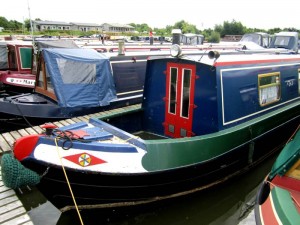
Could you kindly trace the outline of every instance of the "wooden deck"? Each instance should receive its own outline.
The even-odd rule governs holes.
[[[8,188],[3,184],[1,172],[1,166],[0,168],[0,224],[3,225],[33,225],[33,222],[32,222],[23,205],[16,195],[15,191],[9,188]]]
[[[7,187],[3,184],[1,172],[1,166],[0,169],[0,225],[33,225],[32,221],[26,211],[21,202],[16,195],[15,191]],[[0,134],[0,154],[11,152],[14,142],[19,138],[27,135],[34,134],[39,134],[43,132],[43,129],[39,126],[36,126]],[[52,123],[60,127],[68,125],[78,122],[88,122],[89,118],[96,117],[105,117],[109,115],[118,114],[130,110],[134,110],[138,109],[142,106],[139,104],[134,105],[93,114],[60,121]]]
[[[13,145],[15,141],[16,140],[21,137],[32,134],[39,134],[43,132],[43,129],[39,126],[33,126],[35,127],[30,127],[23,129],[22,129],[15,131],[8,132],[0,134],[0,155],[1,153],[10,152],[12,149]],[[104,117],[110,115],[117,114],[130,110],[135,110],[140,108],[142,106],[139,104],[135,104],[137,105],[128,106],[121,108],[106,111],[102,112],[74,118],[53,122],[56,126],[60,127],[72,124],[78,122],[88,122],[89,118],[96,117]]]

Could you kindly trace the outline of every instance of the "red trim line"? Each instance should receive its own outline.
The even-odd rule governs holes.
[[[273,178],[272,183],[277,186],[281,187],[285,189],[292,190],[296,191],[300,193],[300,180],[297,180],[297,179],[285,176],[280,177],[278,175]]]
[[[300,65],[300,58],[293,58],[291,59],[277,59],[259,60],[255,60],[239,61],[231,62],[233,61],[227,62],[215,62],[214,66],[216,67],[221,66],[227,66],[238,65],[249,64],[256,65],[254,64],[271,63],[279,63],[288,62],[292,62],[294,61],[299,63]]]
[[[264,222],[261,224],[268,225],[279,225],[279,224],[276,218],[275,213],[277,212],[274,212],[271,201],[271,193],[268,198],[260,207],[261,211],[261,216],[260,214],[261,220]]]

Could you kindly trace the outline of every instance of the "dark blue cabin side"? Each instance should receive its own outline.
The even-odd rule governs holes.
[[[137,94],[142,94],[144,84],[146,67],[147,55],[140,56],[136,56],[132,57],[124,56],[120,56],[110,57],[111,67],[112,65],[113,74],[115,85],[116,90],[118,98],[127,97],[133,94],[134,91]]]
[[[229,65],[217,67],[218,97],[221,100],[218,102],[219,114],[219,128],[220,130],[243,122],[250,119],[255,118],[263,114],[279,108],[295,101],[299,98],[299,84],[298,79],[300,66],[299,62],[273,62],[266,64],[267,63],[238,64],[234,62]]]

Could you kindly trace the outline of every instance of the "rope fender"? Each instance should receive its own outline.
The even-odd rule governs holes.
[[[33,186],[39,183],[40,181],[40,176],[35,172],[25,167],[11,154],[4,154],[1,158],[1,163],[2,179],[4,183],[4,185],[10,188],[15,189],[24,187],[28,185],[29,186]]]

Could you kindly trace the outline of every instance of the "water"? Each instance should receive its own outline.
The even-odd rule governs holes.
[[[271,168],[276,156],[273,156],[259,166],[244,174],[219,186],[205,191],[182,197],[149,205],[135,207],[125,208],[101,209],[88,211],[81,211],[80,214],[84,225],[129,225],[133,224],[146,225],[160,224],[167,225],[255,225],[254,211],[253,211],[256,193],[260,184]],[[20,197],[30,216],[35,225],[81,225],[79,217],[75,210],[61,213],[36,190],[34,188],[32,191],[24,190]]]

